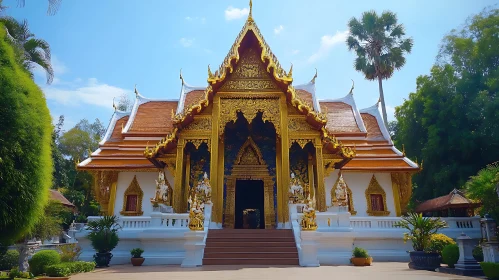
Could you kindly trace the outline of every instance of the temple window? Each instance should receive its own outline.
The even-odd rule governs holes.
[[[142,203],[143,193],[135,175],[128,188],[126,190],[124,194],[123,206],[122,210],[119,214],[126,216],[140,216],[143,214],[142,207]]]
[[[374,174],[373,175],[367,189],[366,189],[365,193],[367,204],[367,211],[366,211],[369,216],[387,216],[391,213],[386,210],[386,193],[377,180]]]

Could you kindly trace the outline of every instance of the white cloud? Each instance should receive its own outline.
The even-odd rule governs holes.
[[[350,31],[347,30],[343,31],[337,31],[335,35],[324,35],[321,39],[321,43],[318,51],[309,57],[308,62],[315,62],[319,60],[321,58],[327,56],[330,50],[336,45],[344,43],[347,37],[348,37],[349,32]]]
[[[279,27],[274,28],[274,33],[277,35],[281,33],[284,29],[284,26],[282,25],[277,26]]]
[[[196,39],[182,38],[180,39],[180,43],[182,46],[187,48],[192,46],[195,40]]]
[[[63,105],[74,106],[85,104],[99,106],[108,108],[112,108],[113,98],[121,96],[123,94],[130,94],[131,91],[99,82],[96,78],[91,78],[83,85],[63,86],[46,86],[42,88],[45,95],[48,100],[52,100]]]
[[[231,6],[229,6],[225,11],[225,19],[228,20],[228,21],[242,18],[248,15],[249,14],[249,10],[248,8],[238,9],[240,8],[235,8]]]

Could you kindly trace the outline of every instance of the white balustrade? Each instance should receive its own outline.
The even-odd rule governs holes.
[[[474,217],[450,217],[442,218],[447,224],[449,228],[460,229],[471,229],[475,228],[476,229],[480,229],[480,219],[479,215]]]
[[[187,213],[178,214],[168,213],[166,214],[162,214],[161,221],[161,227],[172,228],[188,228],[189,220],[189,214]]]
[[[135,217],[121,217],[119,220],[120,226],[121,224],[122,229],[141,229],[150,227],[151,217],[147,216],[137,216]]]

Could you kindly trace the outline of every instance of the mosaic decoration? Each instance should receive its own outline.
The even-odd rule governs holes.
[[[293,172],[300,182],[307,184],[309,183],[308,172],[308,154],[306,149],[302,149],[298,144],[291,145],[290,154],[290,166],[291,172]]]

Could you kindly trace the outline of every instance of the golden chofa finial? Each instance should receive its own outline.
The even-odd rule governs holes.
[[[352,78],[352,86],[350,90],[349,94],[353,94],[354,86],[354,82]]]
[[[381,101],[381,97],[379,97],[378,102],[377,100],[376,106],[380,106],[379,105]]]
[[[184,80],[182,74],[182,67],[180,70],[180,74],[179,78],[181,79],[182,83],[183,86],[184,84]]]
[[[405,146],[406,145],[402,144],[402,153],[405,158],[406,155]]]
[[[291,65],[291,66],[287,76],[288,78],[292,78],[293,66],[292,62]]]
[[[214,78],[213,74],[210,67],[210,63],[208,66],[208,78],[210,79]]]
[[[422,159],[420,167],[422,171],[423,169],[423,167],[424,159]]]
[[[249,3],[249,8],[250,8],[248,17],[248,21],[252,21],[253,20],[252,15],[252,0],[250,0]]]
[[[318,71],[317,73],[317,68],[315,68],[315,74],[310,82],[310,83],[315,84],[315,81],[317,77]]]

